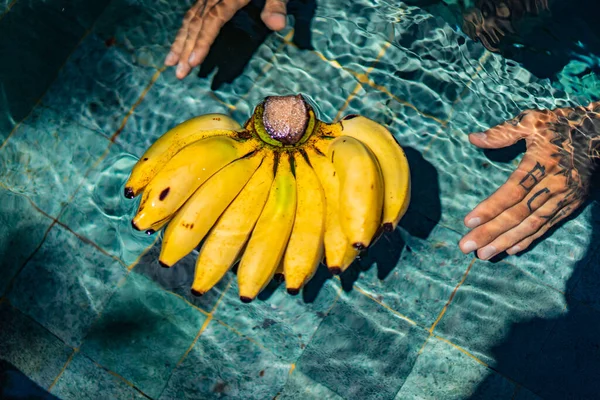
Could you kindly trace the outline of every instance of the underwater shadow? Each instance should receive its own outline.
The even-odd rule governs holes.
[[[58,400],[58,398],[51,394],[32,380],[15,366],[11,363],[1,358],[0,359],[0,398],[8,400],[38,399],[39,400]]]
[[[263,22],[260,16],[266,0],[252,0],[249,4],[237,12],[232,19],[224,25],[212,46],[198,73],[198,77],[206,78],[217,69],[211,84],[211,90],[217,90],[225,83],[232,83],[237,77],[241,75],[254,54],[272,32]],[[287,5],[288,15],[294,16],[294,34],[292,42],[301,49],[312,50],[311,22],[314,17],[317,5],[315,0],[291,0]]]
[[[494,347],[491,356],[496,362],[492,368],[521,385],[521,386],[545,399],[597,399],[600,388],[600,309],[600,205],[597,190],[594,197],[588,206],[592,208],[593,229],[589,245],[585,255],[575,264],[573,272],[566,285],[565,294],[567,312],[557,318],[535,318],[513,324],[504,340]],[[491,374],[481,383],[470,398],[475,399],[485,398],[497,377]]]
[[[421,239],[427,239],[441,218],[441,203],[437,169],[429,162],[416,149],[402,146],[410,165],[411,183],[411,202],[408,210],[398,225],[411,236]],[[355,282],[359,279],[361,274],[371,269],[373,265],[377,264],[377,278],[384,281],[397,265],[403,251],[408,248],[399,229],[395,231],[381,235],[378,240],[365,251],[359,257],[340,277],[343,291],[351,291]],[[428,210],[425,216],[417,207],[421,210]]]

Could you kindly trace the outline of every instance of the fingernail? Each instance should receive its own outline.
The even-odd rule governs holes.
[[[487,139],[487,135],[484,133],[473,133],[472,136],[473,137],[480,140],[485,140]]]
[[[467,242],[463,244],[462,248],[463,252],[468,253],[469,253],[477,249],[477,245],[474,241],[470,240],[472,241],[467,241]]]
[[[171,51],[170,51],[167,56],[165,60],[165,64],[170,65],[174,64],[177,60],[177,58],[176,54]]]
[[[487,260],[497,253],[497,249],[493,246],[487,246],[483,248],[480,253],[480,258],[484,260]]]
[[[179,63],[177,67],[176,73],[179,78],[180,76],[180,78],[186,75],[188,69],[186,65],[181,63]]]
[[[522,250],[521,249],[520,246],[516,245],[518,246],[514,246],[506,251],[508,255],[513,255],[517,253]]]
[[[467,221],[466,226],[469,228],[474,228],[480,225],[481,221],[482,220],[478,217],[474,217],[476,218],[471,218]]]
[[[190,56],[188,60],[189,64],[193,64],[195,60],[196,54],[196,53],[194,50],[190,55]]]

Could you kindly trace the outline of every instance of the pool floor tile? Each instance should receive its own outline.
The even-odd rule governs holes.
[[[49,232],[45,241],[18,276],[7,295],[13,305],[31,317],[73,347],[78,347],[91,325],[101,312],[106,302],[113,292],[119,280],[125,276],[126,270],[119,262],[101,252],[91,245],[83,242],[70,232],[56,224]]]
[[[4,293],[16,273],[41,243],[52,221],[35,209],[27,198],[0,187],[0,225],[2,229],[0,233],[0,297]]]
[[[168,70],[162,73],[131,116],[117,140],[128,152],[139,157],[162,135],[177,125],[189,119],[203,114],[214,113],[228,114],[229,108],[220,102],[210,90],[208,81],[195,77],[179,82],[172,71]],[[237,121],[241,124],[246,121]]]
[[[209,291],[202,296],[198,297],[191,294],[191,287],[195,273],[196,262],[198,254],[196,250],[193,251],[170,268],[165,268],[160,265],[158,261],[163,240],[159,239],[140,259],[135,266],[135,272],[146,276],[155,282],[164,289],[177,294],[181,296],[191,303],[209,313],[211,312],[225,291],[229,288],[230,280],[235,278],[234,274],[228,274]]]
[[[315,382],[329,388],[344,398],[377,399],[393,399],[413,369],[418,353],[428,335],[426,331],[408,322],[365,296],[354,291],[340,299],[320,325],[316,333],[297,363],[297,369]]]
[[[483,400],[500,399],[511,399],[516,389],[515,384],[470,357],[458,349],[447,343],[432,336],[428,341],[418,358],[409,376],[396,397],[397,400],[410,399],[428,399],[435,400],[442,399],[446,400],[457,399],[479,399]]]
[[[288,378],[284,387],[278,399],[283,400],[311,399],[318,400],[326,399],[331,400],[343,400],[343,398],[328,388],[310,379],[304,374],[296,369],[295,369]]]
[[[137,210],[140,198],[132,200],[124,198],[124,186],[135,163],[136,159],[117,145],[113,145],[105,156],[86,177],[73,200],[65,209],[59,218],[61,222],[80,235],[90,240],[112,255],[118,257],[128,266],[134,263],[147,247],[154,243],[155,237],[133,229],[131,221]]]
[[[550,333],[553,327],[551,323],[535,324],[541,318],[552,319],[564,315],[566,303],[564,295],[553,289],[546,286],[530,275],[508,264],[477,261],[472,267],[465,281],[459,289],[436,328],[435,333],[455,344],[459,345],[503,374],[506,370],[499,365],[499,359],[511,359],[511,365],[519,371],[525,360],[539,353],[544,341]],[[517,326],[523,332],[518,342],[511,340],[511,333]],[[517,371],[507,376],[516,379]]]
[[[0,302],[0,357],[12,364],[44,389],[48,388],[52,383],[73,351],[70,347],[66,345],[54,335],[30,318],[6,302]]]
[[[433,324],[468,268],[473,256],[463,254],[458,247],[460,235],[447,229],[437,226],[423,232],[425,226],[434,224],[421,215],[409,209],[397,231],[385,235],[341,276],[343,290],[350,290],[353,284],[383,304],[428,328]]]
[[[106,399],[145,399],[147,398],[125,382],[91,360],[83,354],[79,352],[73,358],[52,389],[51,393],[64,400],[95,399],[101,400]]]
[[[91,32],[81,43],[69,58],[59,75],[42,99],[42,104],[58,111],[62,116],[110,137],[120,128],[126,115],[142,94],[157,71],[153,68],[136,65],[132,59],[130,54],[116,46],[105,43],[95,34]]]
[[[160,398],[165,400],[177,398],[196,399],[200,400],[223,397],[241,399],[272,399],[280,392],[288,376],[290,364],[284,362],[269,351],[261,347],[255,343],[238,335],[218,322],[213,320],[209,324],[183,362],[177,366]]]
[[[0,65],[0,75],[2,79],[2,87],[0,97],[12,120],[17,122],[26,117],[55,78],[61,66],[84,34],[86,28],[79,23],[76,16],[70,13],[71,9],[61,11],[55,1],[18,0],[14,3],[9,13],[2,16],[0,23],[0,54],[10,54],[12,57],[3,57],[3,61]]]
[[[273,281],[252,303],[246,304],[242,303],[239,297],[236,275],[232,277],[230,288],[223,297],[214,312],[214,317],[222,321],[245,336],[259,343],[287,362],[292,363],[297,359],[310,341],[312,336],[337,297],[340,289],[338,285],[330,280],[331,276],[325,268],[321,266],[314,278],[298,296],[291,296],[285,290],[284,284],[277,286]],[[233,275],[233,271],[228,274]]]
[[[172,371],[190,346],[206,319],[205,315],[182,299],[165,291],[147,278],[132,271],[126,280],[117,290],[103,311],[101,317],[89,332],[81,349],[82,352],[104,367],[117,373],[129,381],[149,396],[154,398],[159,396],[166,384]]]
[[[15,192],[25,194],[40,208],[49,215],[56,217],[78,187],[86,172],[110,144],[104,137],[69,120],[53,110],[38,107],[27,121],[19,126],[15,132],[0,150],[0,164],[4,172],[0,180],[5,185]]]

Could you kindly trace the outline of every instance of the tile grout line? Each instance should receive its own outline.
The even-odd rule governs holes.
[[[48,392],[51,392],[53,388],[59,380],[76,354],[79,352],[79,348],[73,348],[72,352],[59,372],[53,381],[48,388]]]
[[[470,271],[477,260],[475,257],[470,263],[461,280],[454,289],[445,305],[435,321],[429,329],[428,331],[432,336],[436,327],[443,317],[455,296],[461,286],[463,285],[467,278]]]

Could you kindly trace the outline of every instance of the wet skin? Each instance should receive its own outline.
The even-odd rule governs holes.
[[[526,110],[515,118],[481,133],[470,134],[469,139],[472,144],[483,149],[496,149],[509,146],[521,140],[526,140],[527,151],[518,168],[496,192],[481,203],[465,217],[464,222],[471,231],[460,240],[459,245],[464,253],[476,251],[478,257],[487,260],[505,251],[512,255],[523,251],[555,225],[569,216],[584,203],[589,193],[593,175],[599,165],[600,151],[600,102],[585,107],[550,110]],[[248,4],[250,0],[199,0],[185,15],[183,22],[165,61],[165,66],[176,66],[176,77],[184,79],[193,68],[202,63],[221,28],[239,10]],[[548,10],[550,0],[478,0],[474,8],[465,12],[463,29],[472,39],[481,41],[488,50],[495,51],[498,44],[507,33],[514,33],[513,23],[527,15],[536,15]],[[282,30],[286,24],[286,0],[267,0],[260,18],[271,30]]]

